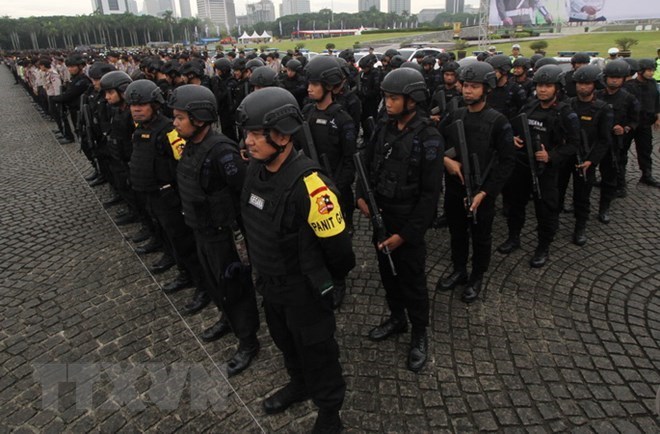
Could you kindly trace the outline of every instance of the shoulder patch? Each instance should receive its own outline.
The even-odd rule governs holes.
[[[310,201],[310,208],[308,218],[308,223],[318,238],[326,238],[340,234],[345,228],[345,223],[337,196],[332,191],[319,176],[317,171],[303,178]]]
[[[169,142],[173,152],[174,157],[176,160],[180,160],[185,146],[185,140],[179,136],[176,130],[172,129],[167,135]]]

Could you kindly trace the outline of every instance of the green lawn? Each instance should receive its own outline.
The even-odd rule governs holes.
[[[283,40],[279,42],[264,44],[257,44],[259,46],[266,45],[270,48],[278,48],[280,51],[290,49],[294,49],[296,44],[301,43],[305,44],[304,48],[316,52],[321,52],[326,48],[326,44],[331,42],[335,44],[337,50],[348,48],[353,48],[354,43],[358,41],[365,47],[368,47],[368,44],[379,41],[400,38],[404,39],[429,32],[420,31],[421,32],[390,33],[378,33],[355,36],[347,36],[310,40]],[[248,44],[249,47],[254,47],[255,44]]]
[[[552,39],[547,39],[548,45],[546,51],[548,55],[556,56],[558,51],[597,51],[601,57],[607,57],[607,50],[612,47],[616,46],[615,40],[622,37],[631,37],[639,40],[639,44],[631,47],[632,57],[639,58],[645,57],[650,58],[656,58],[656,49],[660,48],[660,32],[656,31],[652,32],[605,32],[589,33],[582,35],[574,35]],[[527,42],[518,42],[521,46],[523,55],[530,56],[534,52],[529,48],[529,44],[533,41]],[[510,53],[512,42],[493,44],[505,53]]]

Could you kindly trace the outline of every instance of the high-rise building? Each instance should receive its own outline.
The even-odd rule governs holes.
[[[280,16],[292,15],[297,14],[310,13],[310,0],[283,0],[280,9]]]
[[[446,0],[446,11],[451,14],[463,13],[464,9],[465,0]]]
[[[438,14],[445,12],[445,9],[441,8],[429,8],[427,9],[422,9],[417,15],[417,20],[420,24],[423,23],[432,22]]]
[[[179,4],[180,8],[181,18],[188,18],[192,17],[191,7],[190,2],[190,0],[179,0]]]
[[[169,10],[174,12],[176,11],[173,0],[144,0],[143,12],[144,14],[161,17],[165,11]]]
[[[275,21],[275,8],[273,2],[270,0],[260,0],[254,3],[249,3],[246,5],[248,22],[248,27],[261,22],[267,23]]]
[[[208,18],[214,25],[220,26],[221,30],[229,32],[236,24],[235,6],[233,0],[197,0],[198,17],[203,20]]]
[[[411,12],[411,0],[388,0],[388,12],[392,13],[393,12],[399,15],[401,15],[405,10],[410,16]]]
[[[358,8],[360,12],[364,11],[368,11],[373,7],[374,7],[378,10],[380,10],[380,0],[359,0],[359,8]]]
[[[100,11],[101,14],[122,14],[130,11],[129,6],[126,0],[92,0],[92,7],[94,11]]]

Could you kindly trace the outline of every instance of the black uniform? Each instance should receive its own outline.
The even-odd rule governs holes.
[[[416,114],[400,132],[395,121],[382,121],[378,123],[374,141],[366,150],[365,163],[378,206],[381,210],[388,234],[397,234],[406,241],[391,253],[398,276],[393,275],[387,258],[382,252],[378,252],[379,269],[392,318],[405,323],[406,310],[414,332],[423,332],[429,321],[429,302],[425,271],[426,249],[424,235],[434,219],[442,183],[444,141],[436,129],[430,126],[430,122]],[[357,196],[364,199],[363,191],[359,187]]]
[[[211,80],[211,89],[216,98],[218,108],[218,112],[222,133],[232,140],[237,141],[236,126],[233,115],[233,107],[234,108],[231,90],[232,77],[221,75],[223,76],[214,76]]]
[[[73,123],[74,129],[76,127],[80,108],[80,98],[92,84],[90,79],[86,75],[81,72],[81,73],[71,77],[71,80],[66,87],[64,93],[52,97],[53,102],[66,105],[71,116],[71,122]],[[67,139],[74,140],[73,130],[67,118],[62,119],[64,126],[64,134]]]
[[[358,96],[361,100],[362,106],[361,125],[366,137],[370,137],[371,133],[367,120],[370,117],[377,118],[379,105],[381,97],[380,82],[380,74],[378,69],[371,67],[367,72],[363,71],[360,73],[358,85]]]
[[[601,100],[594,99],[590,102],[582,102],[576,97],[570,99],[570,105],[579,118],[581,130],[583,130],[587,143],[581,140],[577,153],[566,160],[565,164],[560,167],[559,180],[559,210],[563,208],[567,188],[571,174],[573,178],[573,196],[574,212],[576,220],[576,227],[585,228],[590,212],[590,195],[595,179],[595,173],[596,167],[610,151],[612,143],[612,137],[611,133],[613,118],[612,108]],[[582,161],[591,161],[591,165],[585,175],[581,172],[575,172],[578,154]]]
[[[334,101],[343,106],[346,111],[352,118],[357,129],[360,124],[361,120],[362,112],[362,104],[360,100],[355,91],[348,86],[349,85],[345,83],[341,93],[335,95]]]
[[[540,135],[540,142],[549,154],[549,160],[539,171],[539,182],[542,199],[534,198],[535,211],[537,219],[538,247],[542,250],[548,249],[558,228],[558,169],[567,160],[575,155],[579,142],[579,123],[577,117],[568,104],[561,102],[556,102],[548,109],[542,108],[539,100],[533,100],[524,107],[523,111],[527,114],[531,135]],[[532,192],[532,181],[528,160],[527,151],[524,147],[517,151],[517,161],[509,182],[509,201],[510,207],[508,217],[509,238],[518,239],[525,222],[525,209]]]
[[[517,115],[525,104],[527,97],[525,90],[513,80],[509,79],[503,86],[496,86],[488,95],[487,100],[490,107],[505,115],[507,119],[511,119]]]
[[[637,156],[639,167],[642,173],[642,177],[652,177],[652,157],[653,145],[652,147],[653,134],[652,127],[655,122],[660,111],[660,99],[655,81],[643,79],[638,76],[636,79],[626,81],[623,87],[636,97],[640,105],[640,110],[639,123],[632,133],[628,135],[624,141],[624,147],[620,155],[621,157],[620,165],[622,170],[619,179],[625,179],[625,171],[628,159],[628,151],[631,145],[631,141],[634,139],[637,152]]]
[[[307,89],[307,81],[302,75],[297,73],[293,78],[288,77],[288,76],[285,72],[283,76],[279,83],[281,87],[289,91],[296,99],[300,108],[303,108],[303,103],[306,98],[308,94]]]
[[[302,112],[305,119],[309,124],[310,130],[319,156],[320,162],[326,173],[333,181],[339,192],[340,205],[344,214],[349,230],[352,230],[353,222],[354,197],[352,186],[355,179],[355,168],[352,155],[356,152],[356,127],[353,120],[340,104],[333,102],[326,110],[319,110],[314,103],[306,105]]]
[[[446,188],[444,206],[451,237],[452,262],[455,270],[466,274],[469,249],[470,231],[472,235],[472,279],[477,280],[488,270],[491,256],[492,238],[492,225],[495,213],[495,201],[515,166],[515,151],[511,126],[505,117],[494,109],[487,107],[480,112],[472,113],[466,108],[461,108],[450,115],[449,126],[455,119],[463,119],[466,141],[470,162],[473,158],[476,153],[479,163],[481,181],[474,187],[473,196],[482,190],[487,194],[477,209],[476,223],[468,217],[465,203],[466,189],[458,177],[445,172],[445,182]],[[453,151],[449,149],[445,155],[456,153],[455,160],[462,161],[460,151],[453,128],[448,128],[444,134],[446,143],[455,145]],[[477,169],[471,165],[472,173]]]
[[[612,130],[612,151],[605,155],[600,165],[601,183],[600,209],[604,211],[608,210],[611,202],[614,198],[616,194],[616,190],[625,188],[625,178],[621,166],[622,154],[627,154],[627,150],[625,150],[625,135],[615,135]],[[640,105],[636,98],[622,87],[614,93],[610,94],[604,89],[597,91],[597,98],[602,100],[612,107],[614,117],[613,126],[619,125],[624,128],[628,127],[632,131],[639,124]]]
[[[256,335],[259,325],[259,321],[255,293],[250,275],[250,270],[242,266],[232,240],[232,232],[240,228],[239,198],[246,171],[245,163],[239,154],[237,145],[226,137],[211,130],[200,143],[187,143],[177,167],[177,182],[181,199],[185,223],[193,229],[197,248],[197,253],[206,277],[212,288],[211,297],[223,312],[233,331],[239,340],[239,349],[249,350],[258,347]]]
[[[110,108],[110,129],[107,138],[107,149],[110,157],[109,166],[114,184],[114,188],[120,196],[127,204],[131,213],[136,217],[140,216],[144,219],[144,208],[140,206],[135,193],[130,186],[129,163],[132,153],[132,138],[135,128],[129,107],[126,104],[121,106]]]
[[[355,258],[333,187],[325,176],[318,173],[318,166],[302,154],[293,151],[276,173],[269,172],[264,165],[254,162],[249,165],[241,201],[241,212],[245,224],[251,261],[257,276],[257,287],[264,299],[264,309],[270,333],[276,345],[283,353],[285,366],[295,389],[311,396],[318,408],[337,412],[342,405],[345,393],[345,385],[339,360],[339,348],[334,337],[335,321],[330,298],[321,296],[321,291],[331,285],[333,280],[343,279],[355,264]]]

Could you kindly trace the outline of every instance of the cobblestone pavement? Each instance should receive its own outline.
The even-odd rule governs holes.
[[[0,391],[0,432],[162,431],[309,432],[316,414],[312,403],[297,404],[282,415],[266,416],[260,401],[287,381],[281,358],[261,323],[262,350],[251,369],[229,382],[222,375],[223,364],[237,348],[233,336],[205,345],[194,337],[219,317],[211,307],[198,316],[183,318],[177,311],[190,297],[192,289],[166,297],[146,269],[159,255],[137,256],[124,236],[136,232],[135,225],[118,229],[99,202],[110,197],[107,185],[91,189],[81,177],[91,170],[76,145],[59,146],[21,87],[15,85],[5,67],[0,69],[0,113],[4,126],[0,131]],[[360,219],[355,242],[359,265],[351,274],[349,295],[337,316],[339,341],[348,389],[342,416],[349,432],[465,432],[488,431],[527,432],[659,432],[654,397],[660,383],[660,191],[636,184],[639,175],[632,158],[629,197],[614,202],[610,226],[590,222],[588,244],[581,248],[570,243],[572,220],[565,214],[547,266],[536,271],[526,264],[534,248],[531,223],[523,235],[523,248],[507,257],[494,253],[485,299],[466,307],[457,293],[434,292],[435,281],[451,270],[447,230],[429,231],[428,282],[432,297],[431,356],[428,364],[418,376],[404,369],[409,335],[376,344],[364,338],[370,328],[380,322],[386,310],[365,221]],[[158,374],[183,372],[193,384],[193,371],[200,367],[209,375],[195,387],[159,390]],[[504,220],[497,219],[494,243],[504,240]],[[174,276],[172,270],[157,279],[161,284]],[[660,165],[657,145],[653,159]],[[51,390],[47,381],[61,382]],[[200,390],[205,397],[200,410]]]

